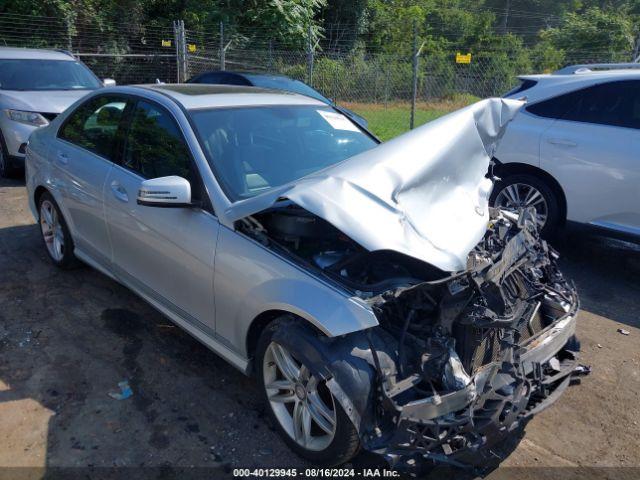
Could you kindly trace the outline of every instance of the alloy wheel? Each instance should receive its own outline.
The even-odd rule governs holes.
[[[57,262],[62,261],[65,252],[64,237],[64,233],[57,210],[51,201],[45,200],[41,202],[40,211],[40,224],[43,237],[48,251],[52,258]]]
[[[545,226],[548,215],[548,206],[545,198],[541,192],[531,185],[523,183],[513,183],[502,189],[498,194],[495,200],[495,207],[501,208],[510,211],[517,212],[522,209],[531,207],[535,208],[538,227],[540,230]]]
[[[326,449],[331,443],[335,436],[337,419],[336,414],[336,408],[333,397],[323,381],[318,380],[305,365],[295,359],[286,348],[275,342],[271,342],[265,352],[263,362],[263,378],[268,400],[276,418],[281,426],[294,441],[303,448],[314,451],[320,451]]]

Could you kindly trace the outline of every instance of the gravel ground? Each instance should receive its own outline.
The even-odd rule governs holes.
[[[143,472],[154,472],[154,478],[171,478],[169,467],[202,467],[208,478],[218,478],[236,467],[304,467],[308,466],[288,450],[266,419],[255,384],[182,331],[124,287],[86,266],[69,272],[55,269],[49,262],[27,204],[24,182],[0,179],[0,436],[0,478],[39,478],[62,467],[67,479],[75,472],[90,473],[91,478],[114,475],[115,470],[101,467],[159,467],[136,470],[135,478],[141,478]],[[560,247],[564,272],[577,283],[583,301],[577,329],[583,345],[583,362],[592,366],[594,372],[528,425],[525,438],[491,478],[512,478],[517,469],[518,478],[568,477],[573,471],[580,478],[638,478],[640,470],[618,467],[640,467],[640,248],[636,245],[594,237],[572,235]],[[117,401],[109,396],[126,379],[134,390],[131,398]],[[620,334],[617,329],[626,329],[630,335]],[[117,472],[134,472],[124,468]]]

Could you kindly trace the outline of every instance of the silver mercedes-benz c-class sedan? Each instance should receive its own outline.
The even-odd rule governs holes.
[[[578,302],[575,290],[556,268],[557,254],[537,235],[534,211],[502,212],[487,206],[492,187],[491,158],[508,123],[522,106],[520,101],[492,99],[479,102],[383,144],[338,111],[309,97],[246,87],[187,85],[155,85],[106,88],[89,95],[31,136],[27,149],[26,174],[30,205],[53,263],[65,269],[80,260],[127,286],[237,368],[258,378],[268,410],[284,439],[300,456],[326,465],[346,462],[362,448],[380,454],[395,468],[417,469],[439,462],[482,469],[499,457],[497,444],[520,433],[531,416],[554,402],[578,372],[578,343],[574,335]]]

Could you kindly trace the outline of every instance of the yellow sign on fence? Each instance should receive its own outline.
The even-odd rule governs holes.
[[[470,64],[471,62],[471,58],[472,56],[470,52],[465,55],[458,52],[456,55],[456,63],[461,64]]]
[[[164,47],[171,47],[172,44],[171,40],[161,40],[161,46]]]
[[[188,51],[192,53],[195,52],[196,52],[197,48],[195,44],[188,44]]]

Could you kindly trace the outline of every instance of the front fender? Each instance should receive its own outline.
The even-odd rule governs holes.
[[[273,310],[280,310],[292,313],[306,320],[327,336],[332,337],[343,335],[378,325],[378,321],[370,307],[356,297],[348,297],[312,278],[275,278],[260,284],[249,290],[242,303],[236,324],[238,329],[244,329],[240,319],[250,318],[254,319],[263,312]],[[242,338],[243,332],[239,332],[237,338]]]
[[[216,333],[236,348],[239,354],[247,355],[246,347],[247,335],[255,319],[265,312],[277,310],[291,313],[303,318],[330,338],[376,326],[378,322],[374,312],[362,300],[349,297],[346,292],[314,276],[311,272],[281,256],[255,241],[233,230],[221,226],[216,249],[214,282],[216,317]]]

